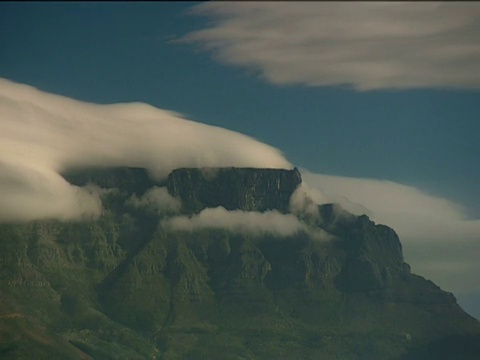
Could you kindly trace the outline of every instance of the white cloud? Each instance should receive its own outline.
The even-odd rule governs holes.
[[[480,4],[473,2],[452,3],[416,2],[211,2],[193,7],[190,13],[212,17],[211,26],[188,34],[178,41],[197,43],[210,50],[219,61],[233,65],[257,69],[265,79],[275,84],[304,84],[309,86],[350,85],[360,90],[387,88],[448,87],[480,88]]]
[[[173,168],[186,167],[220,167],[225,166],[275,168],[292,168],[290,164],[278,150],[244,135],[232,131],[187,120],[177,114],[140,103],[105,105],[91,104],[43,92],[31,87],[0,79],[0,199],[0,221],[23,221],[48,218],[73,219],[89,215],[97,216],[102,212],[98,194],[92,194],[65,181],[60,174],[67,169],[97,166],[126,166],[147,168],[157,178],[165,177]]]
[[[480,264],[477,259],[480,254],[480,220],[467,218],[461,205],[440,197],[429,195],[416,188],[388,181],[314,174],[301,169],[303,181],[313,190],[307,194],[317,203],[338,203],[347,210],[357,215],[366,214],[374,221],[392,227],[399,235],[402,242],[406,260],[411,266],[414,272],[430,278],[446,290],[462,293],[467,293],[480,287]]]
[[[140,198],[134,194],[128,199],[127,203],[132,206],[136,208],[144,208],[151,211],[159,213],[175,213],[180,211],[181,207],[181,202],[179,199],[175,198],[169,194],[167,188],[163,187],[158,187],[154,186],[146,191]]]
[[[249,212],[238,210],[229,211],[222,207],[206,208],[198,214],[190,217],[186,216],[179,216],[164,220],[163,224],[173,230],[192,231],[199,229],[226,229],[235,232],[245,233],[255,235],[268,233],[279,236],[290,236],[300,231],[308,231],[306,225],[298,220],[297,217],[291,214],[282,214],[275,210],[264,212]]]
[[[374,218],[378,221],[401,222],[397,225],[402,225],[408,220],[428,218],[432,220],[456,219],[463,218],[463,208],[459,205],[446,199],[429,195],[414,187],[404,185],[390,181],[370,179],[344,177],[310,173],[302,169],[302,177],[305,183],[317,191],[309,194],[317,203],[333,202],[341,204],[345,209],[355,214],[365,214]],[[402,227],[402,230],[409,234],[409,228]]]
[[[310,195],[315,192],[315,189],[309,188],[308,185],[303,182],[295,189],[290,198],[290,202],[289,207],[291,212],[295,214],[304,214],[311,217],[315,218],[319,216],[318,206],[318,202],[315,202]]]
[[[74,186],[65,181],[58,173],[46,167],[40,166],[34,163],[26,163],[19,161],[10,162],[0,154],[0,221],[25,221],[33,219],[56,218],[63,220],[94,218],[101,214],[102,208],[99,194],[91,189]]]

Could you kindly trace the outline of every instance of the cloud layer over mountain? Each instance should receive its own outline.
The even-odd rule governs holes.
[[[72,186],[60,174],[67,169],[97,166],[126,166],[147,168],[157,179],[166,176],[171,170],[181,167],[217,167],[226,166],[276,168],[291,168],[290,164],[278,150],[244,135],[221,128],[194,122],[183,118],[178,114],[140,103],[105,105],[91,104],[43,92],[28,86],[0,79],[0,199],[0,221],[21,221],[48,218],[72,219],[98,216],[101,211],[101,204],[97,194],[87,189]]]
[[[198,214],[191,217],[181,216],[170,218],[164,221],[164,225],[173,230],[182,231],[193,231],[199,229],[224,229],[236,232],[245,233],[255,235],[271,234],[279,236],[290,236],[300,231],[308,231],[306,225],[299,221],[296,216],[289,214],[282,214],[275,210],[261,213],[236,210],[229,211],[222,207],[204,209]]]
[[[0,222],[51,218],[64,219],[92,218],[101,215],[101,189],[91,186],[81,188],[69,184],[61,175],[66,169],[94,166],[127,166],[148,168],[156,177],[163,177],[177,167],[216,167],[227,166],[248,167],[291,168],[291,164],[276,149],[243,135],[228,130],[189,121],[174,113],[139,104],[95,105],[45,93],[27,86],[0,79],[0,211]],[[292,209],[316,215],[315,205],[302,197],[305,190],[316,203],[337,202],[352,213],[369,215],[374,221],[393,227],[400,234],[406,256],[414,271],[430,278],[448,290],[463,293],[480,288],[478,255],[480,251],[480,220],[468,219],[458,204],[439,197],[428,195],[418,189],[392,182],[314,174],[302,169],[302,175],[305,182],[292,199]],[[206,227],[219,227],[252,233],[267,232],[285,236],[307,228],[292,215],[231,212],[217,208],[204,210],[201,214],[191,218],[179,217],[172,218],[170,225],[177,229],[190,229]],[[142,197],[130,199],[132,206],[143,206],[162,211],[175,212],[180,205],[163,188],[153,188]]]
[[[210,27],[192,32],[181,38],[181,42],[196,43],[213,52],[215,58],[224,63],[251,68],[258,70],[263,78],[274,84],[304,84],[309,86],[348,85],[360,90],[391,88],[444,87],[480,88],[480,9],[475,3],[435,2],[284,2],[280,3],[258,2],[240,2],[228,3],[214,2],[200,4],[191,10],[191,14],[209,16],[212,20]]]

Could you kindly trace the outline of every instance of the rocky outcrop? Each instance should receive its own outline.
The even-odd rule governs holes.
[[[404,263],[401,244],[397,234],[389,227],[382,225],[377,225],[366,216],[364,215],[335,226],[340,229],[338,234],[342,236],[342,248],[345,252],[346,260],[343,268],[337,279],[337,283],[340,289],[347,291],[364,291],[384,289],[392,287],[396,281],[407,278],[410,274],[408,265]],[[330,230],[335,233],[335,229]]]

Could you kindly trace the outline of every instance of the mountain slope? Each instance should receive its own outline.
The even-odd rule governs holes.
[[[24,224],[5,224],[0,226],[1,271],[0,280],[0,353],[3,358],[68,358],[116,359],[155,358],[176,359],[244,358],[371,359],[412,359],[455,355],[460,359],[479,358],[480,324],[460,308],[452,294],[443,291],[431,282],[411,273],[403,258],[401,244],[393,229],[373,223],[367,216],[356,217],[331,204],[318,206],[316,215],[299,212],[295,216],[302,225],[297,232],[281,236],[273,232],[250,232],[221,226],[180,229],[167,226],[169,220],[179,216],[192,220],[199,218],[206,209],[222,206],[236,216],[242,211],[275,216],[281,219],[290,216],[289,199],[302,181],[298,170],[220,168],[216,169],[177,169],[165,181],[155,182],[141,169],[89,170],[64,175],[73,183],[83,185],[90,182],[111,190],[101,192],[105,211],[99,220],[81,223],[63,223],[56,221],[41,221]],[[168,195],[182,201],[181,210],[156,206],[150,190],[154,187],[168,190]]]

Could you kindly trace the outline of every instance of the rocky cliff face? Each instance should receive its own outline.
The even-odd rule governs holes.
[[[320,205],[317,219],[298,216],[305,224],[305,229],[286,237],[209,228],[193,231],[175,231],[162,225],[167,215],[128,205],[133,194],[140,198],[151,186],[165,186],[171,195],[181,199],[183,215],[193,216],[204,208],[222,206],[227,209],[262,212],[274,209],[288,215],[290,196],[302,180],[297,170],[226,169],[178,169],[162,182],[154,182],[140,169],[97,170],[69,175],[69,180],[79,185],[89,182],[116,189],[103,195],[105,213],[99,220],[86,223],[37,222],[21,225],[0,225],[0,357],[6,359],[29,358],[49,358],[142,359],[147,358],[178,359],[229,358],[264,359],[395,359],[440,358],[476,359],[479,355],[479,323],[461,310],[452,294],[443,291],[431,282],[411,273],[403,258],[400,240],[392,228],[374,223],[366,216],[355,217],[332,204]],[[313,231],[328,233],[328,240],[312,236]]]
[[[186,168],[174,170],[169,176],[166,183],[169,193],[181,199],[185,213],[195,213],[207,208],[222,206],[228,210],[258,211],[277,210],[283,213],[288,213],[290,197],[301,182],[301,176],[298,170],[239,168],[215,168],[191,169]]]

